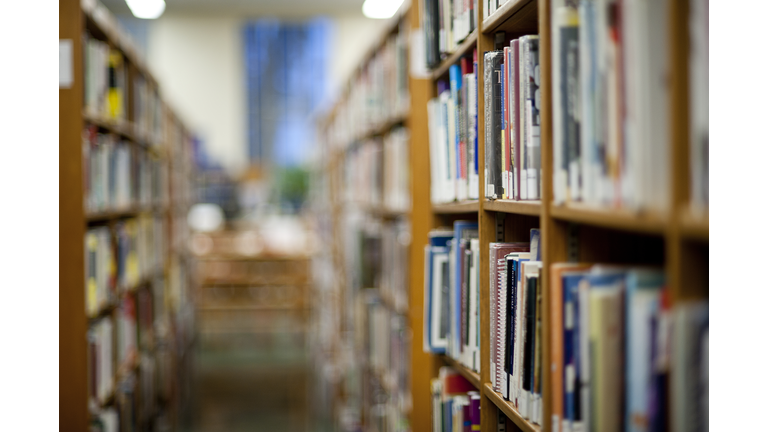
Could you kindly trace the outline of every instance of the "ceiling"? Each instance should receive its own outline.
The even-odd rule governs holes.
[[[362,0],[166,0],[166,14],[203,14],[226,15],[241,14],[245,16],[296,16],[361,14]],[[120,15],[131,13],[124,0],[100,0],[112,13]]]

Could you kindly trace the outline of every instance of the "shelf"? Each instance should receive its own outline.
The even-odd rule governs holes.
[[[482,31],[486,34],[494,33],[498,31],[504,31],[509,34],[506,36],[515,35],[533,34],[538,33],[538,2],[535,0],[508,0],[505,4],[501,6],[491,15],[482,21]]]
[[[514,406],[507,401],[505,401],[501,395],[493,390],[490,383],[484,383],[483,390],[486,396],[508,417],[524,432],[541,432],[541,427],[526,420],[519,414]]]
[[[301,261],[311,259],[313,255],[276,255],[262,254],[254,255],[232,254],[217,254],[205,255],[191,254],[194,258],[202,262],[211,261],[251,261],[255,262],[272,261]]]
[[[201,278],[200,285],[204,287],[213,286],[257,286],[280,285],[308,285],[310,282],[308,277],[290,279],[286,278],[239,278],[223,279]]]
[[[132,143],[140,147],[154,152],[158,155],[157,150],[160,146],[159,143],[155,142],[144,133],[137,132],[134,124],[131,121],[111,119],[92,114],[84,110],[82,114],[85,123],[89,123],[109,132],[123,137],[127,139]]]
[[[433,205],[433,212],[437,214],[462,214],[477,213],[479,210],[479,202],[476,200],[467,200],[463,201],[443,204],[437,204]]]
[[[504,200],[486,200],[483,205],[483,209],[506,213],[536,216],[541,216],[541,201],[526,201]]]
[[[624,209],[605,209],[576,204],[569,204],[565,206],[552,206],[550,212],[553,218],[566,221],[600,227],[627,231],[661,235],[665,232],[669,221],[660,214],[647,212],[634,212]]]
[[[479,390],[481,390],[481,379],[479,374],[471,370],[456,360],[447,355],[442,355],[443,361],[456,370],[474,386]]]
[[[117,302],[111,302],[106,304],[99,307],[96,313],[88,316],[88,321],[94,322],[102,318],[107,316],[113,312],[117,307]]]
[[[687,208],[681,211],[679,220],[680,232],[683,238],[692,240],[709,241],[709,215],[707,211],[697,212]]]
[[[389,119],[377,125],[372,126],[368,130],[361,134],[358,138],[352,141],[362,141],[370,139],[377,136],[382,136],[388,133],[392,129],[396,126],[405,123],[407,119],[406,115],[401,113],[393,116]]]
[[[201,312],[218,312],[241,311],[252,311],[256,312],[261,311],[303,311],[308,310],[308,307],[301,305],[261,305],[235,304],[233,305],[216,305],[200,306],[196,309]]]
[[[145,213],[161,213],[166,209],[162,206],[149,206],[147,207],[131,207],[122,210],[118,210],[95,212],[90,213],[86,212],[85,218],[88,224],[97,224],[107,222],[114,220],[133,218]]]
[[[477,47],[478,30],[474,29],[465,39],[457,48],[457,49],[446,58],[442,60],[440,64],[433,70],[432,77],[435,81],[447,74],[450,66],[457,63],[462,57],[471,52],[472,48]]]

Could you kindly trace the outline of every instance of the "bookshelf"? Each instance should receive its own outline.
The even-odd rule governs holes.
[[[312,194],[319,237],[328,247],[313,258],[324,270],[324,277],[315,277],[316,296],[314,326],[317,330],[315,354],[323,383],[319,385],[318,407],[340,431],[359,427],[363,430],[403,430],[412,411],[409,379],[411,339],[416,336],[411,330],[408,262],[411,227],[411,174],[415,137],[420,131],[418,119],[414,119],[412,107],[419,104],[419,87],[407,72],[414,10],[407,1],[387,23],[350,76],[338,100],[318,122],[321,140]]]
[[[189,187],[193,176],[192,134],[160,96],[158,85],[130,39],[106,9],[96,1],[64,0],[60,2],[60,39],[72,42],[73,84],[68,88],[59,88],[60,230],[59,338],[60,342],[59,422],[66,430],[88,430],[93,423],[119,421],[123,430],[129,423],[139,430],[167,427],[177,428],[189,402],[188,375],[191,370],[192,319],[191,298],[189,294],[191,257],[186,251],[187,236],[186,217],[192,199]],[[86,269],[95,262],[108,268],[106,282],[93,282]],[[103,233],[104,248],[92,251],[89,232]],[[95,398],[88,386],[95,378],[102,385]],[[104,94],[96,83],[103,73]],[[108,81],[108,64],[113,70],[114,82]],[[95,291],[100,304],[93,304],[91,293]]]
[[[424,263],[422,251],[427,244],[429,230],[450,225],[457,220],[473,220],[479,223],[480,269],[489,269],[489,243],[500,241],[527,241],[527,229],[541,229],[543,304],[543,365],[551,364],[551,277],[549,269],[553,263],[574,261],[662,266],[673,308],[687,300],[708,300],[708,259],[709,225],[707,212],[694,211],[689,199],[691,188],[690,181],[688,50],[688,2],[668,2],[668,30],[670,85],[667,102],[671,116],[666,136],[669,165],[667,190],[672,191],[667,211],[640,211],[592,206],[579,203],[556,204],[553,189],[553,145],[552,2],[545,0],[509,0],[480,22],[477,28],[434,68],[424,91],[422,102],[437,97],[438,81],[448,81],[448,68],[464,57],[471,59],[473,48],[478,51],[478,148],[480,199],[437,204],[430,204],[429,139],[427,130],[412,133],[412,158],[413,188],[411,266],[411,323],[414,335],[412,353],[413,430],[431,430],[430,379],[437,375],[437,369],[444,365],[453,367],[481,392],[481,431],[496,431],[497,414],[502,413],[522,431],[552,431],[551,368],[543,367],[543,422],[539,425],[523,418],[514,406],[493,390],[488,365],[490,361],[490,336],[489,276],[487,270],[480,272],[480,340],[481,371],[478,375],[447,355],[430,354],[422,352]],[[536,201],[490,200],[484,198],[485,132],[482,52],[494,50],[494,35],[500,31],[506,32],[506,41],[527,34],[538,34],[540,38],[541,144],[541,199]],[[412,106],[411,116],[427,124],[426,104]],[[671,396],[666,407],[671,414],[676,402]],[[479,1],[480,17],[487,2]]]

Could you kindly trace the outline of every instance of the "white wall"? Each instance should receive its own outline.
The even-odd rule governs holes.
[[[235,17],[176,16],[165,15],[149,26],[148,43],[148,63],[159,82],[164,95],[185,122],[199,135],[210,155],[235,174],[247,165],[247,111],[241,33],[242,19]]]
[[[158,81],[165,97],[182,118],[201,138],[209,154],[218,161],[232,174],[237,175],[247,164],[247,98],[242,46],[242,27],[247,19],[232,15],[166,14],[147,27],[147,63]],[[341,88],[372,44],[381,33],[386,20],[369,20],[360,13],[331,17],[335,25],[332,37],[331,58],[328,65],[332,93]]]

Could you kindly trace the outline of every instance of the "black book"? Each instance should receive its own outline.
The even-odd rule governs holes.
[[[525,326],[526,332],[524,346],[523,371],[522,370],[523,386],[523,390],[530,392],[532,390],[533,378],[533,364],[535,349],[536,301],[536,278],[528,278],[526,281],[526,321]]]
[[[517,269],[517,265],[511,256],[506,259],[507,265],[507,291],[508,295],[507,308],[507,324],[508,336],[507,341],[508,347],[506,352],[505,369],[508,374],[514,372],[514,357],[515,335],[515,318],[517,303],[516,281]]]
[[[439,40],[439,11],[438,0],[424,0],[424,18],[423,22],[424,30],[424,36],[426,47],[426,56],[427,66],[431,69],[436,68],[440,63]]]
[[[502,196],[501,151],[501,122],[502,118],[501,87],[501,65],[503,58],[503,51],[491,51],[484,54],[484,71],[485,119],[485,198],[496,199]]]

